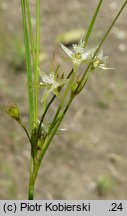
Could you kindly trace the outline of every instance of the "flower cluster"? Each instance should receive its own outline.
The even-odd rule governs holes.
[[[106,67],[106,61],[108,57],[107,56],[103,56],[103,50],[101,50],[97,55],[96,52],[98,48],[98,47],[90,49],[91,50],[86,50],[84,42],[81,39],[79,43],[80,44],[74,44],[72,45],[73,49],[73,51],[69,49],[65,46],[62,44],[60,44],[62,48],[72,61],[74,65],[75,63],[76,65],[85,64],[89,64],[91,63],[93,71],[96,68],[100,68],[105,70],[112,69],[114,68],[110,68]]]
[[[94,69],[98,67],[98,68],[106,70],[110,69],[114,69],[115,68],[110,68],[106,67],[106,60],[110,57],[106,56],[103,56],[103,50],[101,50],[99,54],[94,57],[96,58],[94,58],[92,66],[93,68]]]
[[[93,70],[97,68],[103,69],[105,70],[112,69],[114,68],[110,68],[106,67],[106,62],[108,57],[103,55],[103,50],[101,50],[98,54],[97,49],[98,51],[98,47],[87,50],[85,46],[85,44],[82,38],[78,44],[74,44],[72,45],[73,49],[73,51],[62,44],[60,44],[62,48],[69,57],[72,60],[73,64],[78,66],[81,64],[91,64],[91,69]],[[43,95],[42,102],[47,100],[48,97],[51,92],[53,92],[58,98],[59,96],[59,90],[58,92],[59,87],[60,87],[68,82],[68,79],[64,79],[63,77],[59,78],[58,77],[58,72],[57,69],[54,73],[52,70],[48,76],[45,72],[40,72],[40,75],[42,80],[39,85],[39,87],[44,87],[45,89]]]
[[[41,75],[42,83],[41,81],[39,85],[40,87],[44,87],[46,88],[44,92],[42,102],[47,99],[47,98],[52,91],[57,97],[60,97],[59,94],[58,88],[62,86],[63,85],[68,82],[68,79],[58,79],[57,77],[57,73],[52,72],[48,75],[44,72],[40,72],[40,77]]]
[[[77,65],[90,63],[90,62],[92,59],[96,50],[96,48],[92,48],[92,49],[86,51],[82,43],[78,44],[79,45],[75,44],[71,45],[73,46],[73,50],[75,51],[72,51],[62,44],[60,44],[62,48],[66,53],[75,65],[76,63]]]

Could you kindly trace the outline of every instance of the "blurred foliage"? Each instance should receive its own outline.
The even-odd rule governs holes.
[[[0,44],[0,58],[3,60],[7,61],[10,65],[15,71],[24,71],[25,69],[25,51],[23,42],[20,38],[14,37],[13,36],[13,40],[10,40],[10,38],[6,39],[6,36],[4,41],[4,39],[0,40],[1,41]]]
[[[24,71],[25,69],[25,52],[24,45],[22,41],[16,39],[16,40],[13,41],[11,53],[9,53],[8,60],[10,64],[15,70],[16,71]]]
[[[111,192],[113,186],[113,182],[111,178],[109,176],[104,175],[100,176],[97,180],[97,189],[98,193],[100,196],[104,196],[108,193]]]
[[[64,44],[69,46],[70,45],[74,43],[77,43],[80,39],[82,34],[83,36],[84,32],[84,29],[78,29],[74,30],[73,28],[73,30],[66,32],[64,32],[64,33],[57,36],[56,39],[55,43],[59,44],[60,43]]]

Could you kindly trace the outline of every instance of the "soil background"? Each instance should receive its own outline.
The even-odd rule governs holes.
[[[61,126],[67,129],[66,133],[57,135],[50,146],[43,161],[36,184],[36,190],[35,199],[127,199],[127,100],[127,7],[126,7],[103,46],[104,54],[109,56],[109,65],[116,69],[107,71],[97,70],[92,74],[86,86],[79,96],[75,99]],[[23,37],[21,17],[20,0],[0,0],[0,90],[0,104],[8,103],[8,101],[15,101],[19,106],[21,110],[24,122],[28,127],[27,84],[25,70],[23,67]],[[82,28],[86,31],[95,8],[98,2],[97,0],[41,0],[41,51],[47,55],[47,59],[42,65],[43,70],[48,72],[53,53],[56,52],[56,62],[61,64],[63,72],[68,72],[71,68],[72,64],[62,60],[64,55],[59,45],[55,43],[57,36],[65,32]],[[29,160],[30,147],[27,139],[21,128],[0,109],[0,199],[27,199]],[[89,47],[96,47],[104,33],[122,4],[122,0],[105,0],[102,7],[89,43]],[[33,17],[33,24],[35,27],[35,0],[30,0]],[[54,103],[53,111],[57,108]],[[52,110],[50,116],[52,116]]]

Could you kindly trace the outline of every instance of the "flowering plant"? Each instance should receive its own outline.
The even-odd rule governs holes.
[[[86,84],[90,75],[95,69],[99,68],[103,70],[114,69],[112,68],[108,68],[106,65],[107,56],[103,56],[103,50],[100,50],[104,42],[108,35],[127,3],[127,0],[123,4],[118,13],[102,38],[95,48],[87,49],[90,36],[93,29],[94,24],[99,13],[103,0],[99,0],[96,8],[85,36],[82,36],[78,44],[72,44],[73,51],[64,45],[60,44],[62,48],[68,56],[72,62],[73,66],[66,78],[64,74],[59,74],[59,64],[55,70],[53,67],[49,74],[45,73],[40,70],[39,60],[40,46],[40,0],[36,0],[36,36],[34,33],[31,18],[31,13],[29,0],[21,0],[22,15],[24,38],[26,58],[27,73],[28,93],[29,115],[29,123],[30,127],[28,130],[23,123],[21,113],[17,105],[15,104],[8,105],[5,109],[9,116],[16,120],[24,130],[27,136],[31,146],[30,159],[30,171],[28,195],[28,199],[34,199],[34,188],[37,176],[44,156],[53,138],[56,134],[61,123],[66,113],[77,94],[79,94]],[[59,103],[56,112],[52,118],[50,123],[46,121],[46,116],[50,107],[54,101],[57,96],[59,99]],[[40,89],[44,89],[43,90],[42,100],[40,102],[42,109],[41,115],[39,115],[39,99],[38,95]],[[78,70],[80,64],[85,64],[84,70],[79,77]],[[39,74],[41,79],[41,82],[39,82]]]

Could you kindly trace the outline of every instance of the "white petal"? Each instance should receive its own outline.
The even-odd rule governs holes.
[[[114,70],[116,68],[109,68],[103,65],[99,65],[99,69],[100,68],[104,70]]]
[[[60,44],[62,48],[70,58],[72,58],[74,54],[72,51],[62,44]]]
[[[82,53],[80,54],[84,53],[84,48],[76,44],[74,44],[72,45],[75,53]]]
[[[83,60],[92,60],[92,59],[97,48],[93,48],[83,53],[82,56]]]
[[[103,50],[101,50],[98,55],[99,60],[102,60],[106,57],[103,57]]]
[[[62,79],[58,81],[56,85],[57,85],[57,89],[58,87],[63,85],[69,81],[68,79]]]

